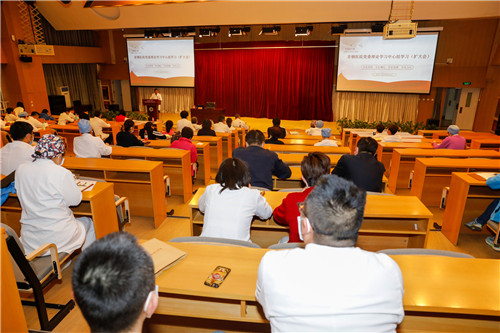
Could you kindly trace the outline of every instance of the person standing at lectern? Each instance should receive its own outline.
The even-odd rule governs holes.
[[[161,94],[160,94],[158,89],[156,89],[158,88],[154,89],[154,93],[151,95],[150,99],[158,100],[162,101],[162,97]],[[162,106],[158,105],[158,112],[162,111],[160,109],[160,107]]]

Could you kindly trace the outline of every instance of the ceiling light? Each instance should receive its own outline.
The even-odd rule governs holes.
[[[215,27],[217,28],[200,28],[199,31],[199,37],[211,37],[216,36],[218,35],[220,31],[220,27]]]
[[[281,27],[279,26],[273,26],[271,27],[262,27],[261,31],[260,31],[259,35],[278,35],[281,29]]]
[[[296,27],[295,30],[295,36],[309,36],[312,30],[313,30],[313,26],[304,26],[300,27]]]
[[[228,37],[235,36],[242,36],[247,35],[248,32],[250,32],[250,27],[231,27],[233,28],[229,28],[229,30]]]

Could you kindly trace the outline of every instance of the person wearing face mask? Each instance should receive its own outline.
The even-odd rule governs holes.
[[[144,143],[140,140],[133,134],[134,128],[134,121],[130,119],[127,119],[124,123],[121,133],[120,131],[116,136],[117,145],[120,146],[124,147],[139,146],[144,146]]]
[[[22,164],[33,160],[31,156],[34,152],[34,148],[31,144],[33,139],[33,126],[26,122],[16,122],[11,125],[10,134],[14,141],[7,144],[0,150],[1,170],[1,174],[7,176],[18,168]]]
[[[16,171],[15,180],[15,186],[22,210],[21,219],[21,241],[27,254],[30,253],[42,245],[48,243],[53,243],[57,246],[58,252],[70,253],[79,248],[86,249],[96,238],[92,219],[85,217],[75,218],[69,207],[79,205],[82,199],[82,194],[75,181],[73,173],[63,167],[65,148],[64,142],[60,137],[50,134],[45,134],[34,149],[33,162],[21,164]]]

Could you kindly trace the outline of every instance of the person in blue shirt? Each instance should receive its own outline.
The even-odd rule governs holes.
[[[47,120],[54,120],[54,117],[53,117],[48,114],[48,110],[47,109],[43,109],[41,112],[41,114],[39,114],[39,118],[41,118]]]

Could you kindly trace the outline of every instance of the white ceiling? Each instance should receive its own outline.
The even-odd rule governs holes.
[[[280,0],[268,1],[264,0],[252,1],[232,0],[194,1],[183,3],[160,4],[101,8],[83,8],[84,1],[72,1],[69,5],[65,5],[58,1],[40,1],[36,2],[40,11],[56,30],[95,30],[129,28],[173,27],[188,26],[233,25],[305,23],[383,21],[388,21],[391,5],[391,0],[359,1],[355,0],[347,1],[288,1]],[[500,1],[495,0],[483,1],[443,1],[415,0],[413,20],[437,20],[500,17]]]

